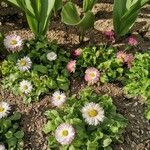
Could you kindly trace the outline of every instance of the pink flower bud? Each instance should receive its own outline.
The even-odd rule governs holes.
[[[72,56],[77,57],[79,57],[81,54],[81,49],[79,48],[77,49],[72,51]]]
[[[76,64],[76,60],[73,60],[69,61],[66,67],[68,72],[70,73],[74,72],[73,73],[75,72]]]
[[[136,38],[137,37],[132,36],[128,38],[128,44],[132,46],[137,46],[138,42]]]
[[[115,35],[114,31],[105,31],[104,34],[106,38],[109,42],[114,43],[115,41]]]

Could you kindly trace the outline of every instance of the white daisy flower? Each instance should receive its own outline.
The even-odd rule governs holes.
[[[53,106],[60,107],[63,105],[66,100],[66,96],[65,93],[59,91],[55,91],[52,96],[52,101],[51,102]]]
[[[96,126],[101,122],[104,120],[104,112],[103,108],[99,106],[100,105],[92,102],[87,104],[82,108],[81,113],[82,111],[82,115],[85,120],[85,123],[86,121],[89,125],[93,125]]]
[[[9,112],[11,109],[8,103],[4,102],[0,102],[0,119],[7,116]]]
[[[5,146],[4,145],[0,145],[0,150],[6,150]]]
[[[47,54],[47,58],[49,61],[53,61],[57,59],[57,54],[55,52],[51,52]]]
[[[20,82],[20,87],[19,87],[21,92],[27,94],[31,92],[33,87],[32,86],[31,82],[30,82],[26,80],[22,80],[24,81]]]
[[[63,145],[72,144],[70,143],[74,140],[75,136],[75,129],[69,124],[63,123],[61,124],[57,127],[57,128],[55,132],[55,137],[58,142]]]
[[[19,70],[22,71],[26,71],[30,69],[32,65],[31,59],[30,58],[26,56],[27,57],[21,58],[22,59],[18,60],[17,65]]]
[[[4,40],[4,45],[8,51],[14,52],[19,51],[22,49],[23,41],[20,36],[13,34],[6,36]]]

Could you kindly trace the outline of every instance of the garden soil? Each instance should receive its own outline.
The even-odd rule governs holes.
[[[106,94],[110,95],[113,99],[113,101],[117,108],[117,111],[123,115],[128,119],[129,123],[123,135],[124,137],[124,142],[121,144],[113,144],[113,150],[150,150],[150,124],[144,117],[144,112],[145,106],[143,102],[140,98],[129,99],[124,95],[122,90],[122,86],[116,83],[117,84],[106,84],[99,86],[92,87],[96,90],[95,91],[102,94]],[[112,4],[112,0],[102,0],[94,7],[93,12],[95,13],[96,17],[95,27],[87,33],[84,44],[80,45],[78,39],[78,31],[76,28],[67,26],[60,22],[60,18],[59,16],[55,18],[51,21],[49,31],[47,36],[50,41],[57,40],[59,45],[65,48],[69,48],[74,49],[80,46],[95,45],[102,45],[106,43],[106,40],[103,35],[104,31],[113,29],[112,16],[113,5]],[[29,106],[25,105],[20,97],[15,96],[7,91],[5,91],[0,88],[0,100],[4,99],[11,104],[11,105],[22,113],[22,119],[21,126],[25,133],[25,143],[24,150],[49,150],[46,138],[42,130],[44,123],[46,123],[46,118],[44,115],[45,111],[51,108],[50,102],[51,94],[45,96],[38,102],[31,103]],[[6,34],[13,33],[11,32],[21,35],[25,39],[30,39],[34,36],[29,30],[26,22],[23,18],[23,14],[20,11],[13,8],[2,3],[2,6],[0,6],[0,31]],[[136,24],[133,29],[133,33],[137,36],[140,44],[136,51],[150,50],[150,5],[148,5],[142,9],[137,20]],[[85,86],[85,82],[80,79],[71,79],[71,94],[77,93],[79,91]],[[124,42],[118,43],[113,45],[121,49]],[[81,11],[80,7],[78,11]]]

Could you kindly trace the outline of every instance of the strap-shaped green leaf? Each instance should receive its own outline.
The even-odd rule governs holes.
[[[43,0],[45,1],[41,0],[41,12],[40,16],[39,29],[39,34],[43,34],[43,32],[45,29],[45,27],[47,27],[48,20],[51,12],[54,6],[55,2],[55,0]]]
[[[69,2],[65,4],[62,10],[61,14],[61,18],[62,22],[63,22],[68,25],[77,25],[80,21],[80,17],[75,6],[72,2]]]
[[[94,5],[97,1],[98,0],[83,0],[83,11],[86,12],[92,9]]]
[[[54,9],[53,7],[54,12],[56,12],[61,9],[63,5],[63,1],[61,0],[55,0]]]

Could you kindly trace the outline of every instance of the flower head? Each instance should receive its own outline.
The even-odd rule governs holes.
[[[104,111],[102,107],[99,106],[101,105],[92,102],[87,104],[82,108],[81,113],[82,111],[82,115],[85,120],[85,123],[86,121],[89,125],[93,125],[96,126],[101,122],[104,120]]]
[[[19,87],[21,92],[27,94],[29,94],[32,90],[33,87],[32,86],[31,82],[30,82],[26,80],[22,80],[24,81],[20,82],[20,87]]]
[[[72,144],[70,143],[74,140],[75,136],[75,129],[69,124],[63,123],[61,124],[57,127],[57,128],[55,132],[55,137],[58,142],[63,145]]]
[[[134,58],[133,54],[127,54],[126,59],[126,61],[128,68],[131,68],[133,60],[134,60]]]
[[[0,146],[0,150],[6,150],[5,146],[1,144]]]
[[[69,61],[66,67],[69,73],[73,72],[74,73],[75,72],[76,64],[76,60],[72,60],[70,61]]]
[[[0,102],[0,119],[7,116],[9,112],[11,109],[8,103],[4,102]]]
[[[64,103],[66,100],[66,95],[63,93],[59,91],[55,91],[52,96],[52,105],[57,107],[61,107]]]
[[[4,40],[4,45],[8,51],[14,52],[19,51],[23,48],[22,47],[23,42],[20,36],[13,34],[6,36]]]
[[[88,68],[85,72],[85,78],[84,76],[85,80],[86,82],[87,80],[88,84],[93,84],[99,81],[100,74],[98,70],[96,68],[92,67],[90,68]]]
[[[79,57],[81,54],[81,49],[79,48],[77,49],[72,51],[72,56],[77,57]]]
[[[47,54],[47,58],[49,61],[53,61],[57,59],[57,54],[55,52],[51,52]]]
[[[26,71],[30,69],[32,65],[31,59],[30,58],[26,56],[27,57],[21,58],[22,59],[18,60],[17,65],[19,70],[22,71]]]
[[[115,41],[115,35],[114,31],[105,31],[104,34],[108,41],[112,43],[116,42]]]
[[[117,52],[117,56],[116,56],[118,60],[122,62],[123,63],[127,62],[126,61],[126,56],[128,55],[124,52],[122,51],[118,51],[120,52]]]
[[[137,46],[138,42],[136,38],[133,36],[132,36],[128,38],[128,44],[132,46]]]

